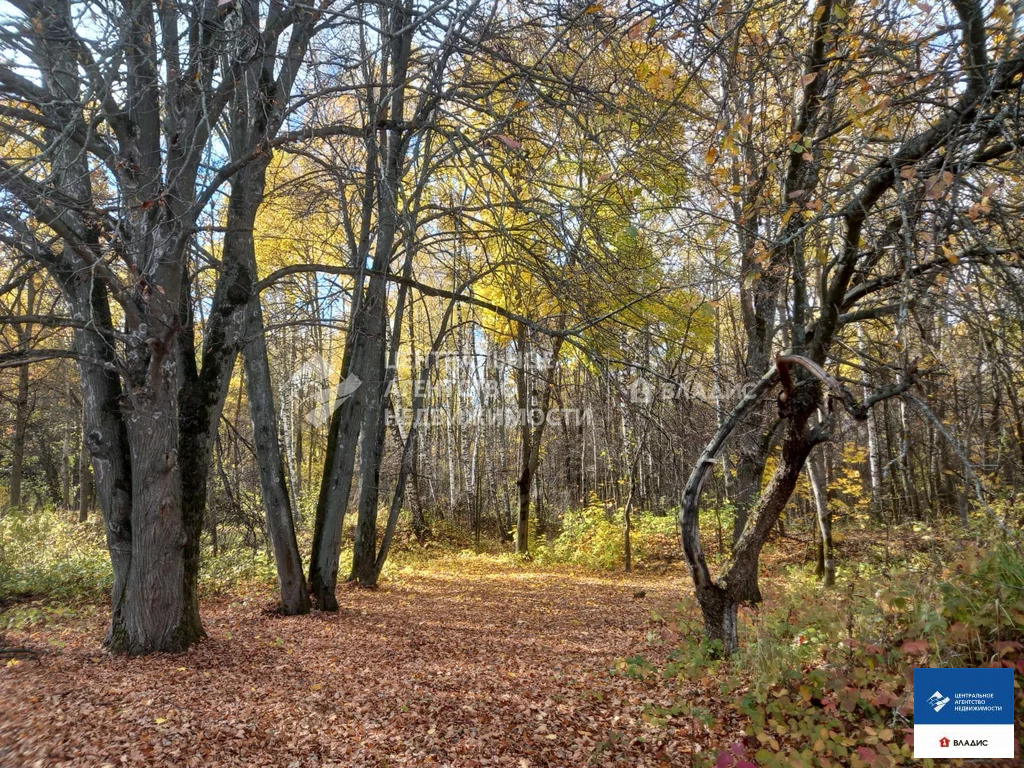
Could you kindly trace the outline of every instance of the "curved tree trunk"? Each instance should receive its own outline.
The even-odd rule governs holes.
[[[816,381],[804,382],[784,400],[780,399],[780,415],[786,422],[779,463],[757,504],[725,570],[719,578],[712,579],[701,545],[698,525],[700,496],[703,485],[716,457],[733,429],[777,380],[777,372],[773,370],[767,374],[748,392],[721,426],[690,475],[684,493],[680,519],[683,546],[693,579],[708,638],[721,644],[722,653],[729,655],[739,647],[738,624],[738,607],[742,604],[755,604],[762,600],[758,582],[759,556],[764,544],[791,496],[810,450],[821,439],[819,433],[808,432],[807,425],[821,398],[820,387]]]

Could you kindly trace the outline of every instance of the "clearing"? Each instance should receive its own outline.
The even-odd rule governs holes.
[[[376,591],[339,589],[340,613],[283,619],[268,609],[270,594],[203,603],[208,639],[187,653],[126,660],[98,651],[104,628],[103,615],[55,622],[9,638],[35,647],[59,647],[41,658],[0,668],[0,765],[355,766],[648,766],[689,764],[688,754],[720,743],[723,730],[739,733],[739,723],[719,724],[717,738],[698,722],[677,718],[667,727],[652,725],[643,718],[647,704],[673,704],[680,690],[612,673],[618,659],[639,653],[658,658],[647,637],[656,628],[651,612],[669,613],[688,587],[682,573],[609,577],[489,566],[468,572],[465,565],[405,573]]]

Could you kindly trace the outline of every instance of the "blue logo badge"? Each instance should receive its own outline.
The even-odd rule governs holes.
[[[1010,668],[948,669],[914,668],[914,758],[1012,758],[1014,753],[1014,672]]]
[[[915,724],[1012,724],[1014,716],[1013,670],[1008,668],[981,668],[977,669],[957,668],[944,669],[924,668],[914,668],[915,705]]]

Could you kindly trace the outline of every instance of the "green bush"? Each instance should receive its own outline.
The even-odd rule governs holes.
[[[77,600],[96,601],[104,599],[112,587],[113,577],[100,521],[90,521],[84,524],[73,523],[58,512],[50,509],[32,513],[10,512],[0,519],[0,600],[23,598],[43,598],[63,602]]]
[[[69,514],[50,509],[32,513],[14,512],[0,518],[0,603],[11,601],[42,601],[59,604],[107,601],[114,582],[101,519],[94,519],[82,524],[71,519]],[[271,553],[241,547],[223,549],[216,557],[205,551],[201,562],[200,585],[202,595],[217,594],[248,586],[273,586],[276,582],[275,564]]]
[[[938,643],[945,639],[951,646],[947,649],[961,659],[980,661],[976,651],[980,650],[983,658],[986,646],[1000,643],[1024,641],[1024,558],[1016,547],[1005,544],[986,554],[971,553],[954,564],[956,575],[939,585],[941,601],[937,611],[942,621],[933,620],[934,629],[925,623],[930,618],[926,613],[922,618],[922,632],[928,632]]]
[[[619,672],[634,676],[657,674],[681,680],[687,689],[700,684],[717,690],[717,695],[734,700],[733,709],[747,721],[746,737],[707,757],[707,765],[810,766],[866,766],[917,765],[911,756],[912,692],[907,684],[914,666],[950,667],[1007,666],[1024,669],[1024,558],[1015,545],[1005,543],[984,550],[954,537],[939,537],[931,551],[910,555],[896,568],[873,562],[854,566],[836,590],[825,590],[802,569],[792,568],[780,578],[786,587],[753,612],[746,612],[739,653],[731,659],[721,661],[700,637],[699,618],[691,612],[663,626],[660,635],[674,644],[668,663],[655,671],[639,657],[620,661]],[[667,722],[690,711],[683,700],[671,707],[651,707],[650,722]]]
[[[624,537],[621,511],[610,512],[603,504],[593,503],[582,509],[570,511],[564,515],[561,533],[550,543],[538,542],[535,554],[536,560],[541,563],[551,562],[570,563],[594,569],[611,570],[619,567],[624,561]]]
[[[204,552],[200,565],[200,596],[204,597],[252,588],[272,587],[277,584],[276,566],[271,552],[253,550],[247,547],[241,548],[222,549],[216,556]]]
[[[670,561],[678,559],[681,555],[681,548],[677,516],[673,514],[658,516],[647,514],[633,516],[631,537],[634,560],[642,564],[649,564],[657,560]]]
[[[620,570],[625,563],[624,510],[613,508],[600,502],[595,501],[583,509],[568,511],[563,518],[561,532],[552,542],[538,541],[534,554],[538,563],[568,563],[596,570]],[[634,564],[639,565],[662,559],[673,559],[678,556],[678,539],[676,533],[676,522],[673,516],[657,516],[634,512],[632,516],[631,546]]]

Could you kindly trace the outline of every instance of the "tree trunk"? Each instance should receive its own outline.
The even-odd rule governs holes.
[[[61,460],[58,474],[61,488],[60,493],[61,503],[65,509],[71,509],[74,503],[71,488],[71,476],[73,468],[71,453],[71,444],[68,427],[65,423],[61,430],[62,434],[61,441]]]
[[[749,443],[741,448],[736,464],[736,479],[733,496],[735,517],[732,538],[734,547],[742,535],[762,485],[767,455],[760,448],[760,433],[756,430],[745,438]]]
[[[296,429],[295,418],[296,405],[295,400],[295,383],[291,375],[284,379],[284,391],[282,395],[283,406],[282,411],[282,426],[284,445],[283,452],[288,475],[288,487],[293,520],[295,525],[301,526],[301,509],[300,505],[301,489],[301,428]],[[297,362],[295,337],[292,333],[289,342],[289,372],[296,370]],[[265,331],[261,323],[261,333]]]
[[[879,439],[874,410],[870,409],[867,414],[866,425],[869,462],[868,464],[871,512],[876,519],[880,517],[881,511],[882,490],[881,486],[882,480],[881,464],[879,448]],[[866,400],[870,393],[870,379],[867,369],[867,361],[864,356],[866,352],[867,342],[863,326],[858,324],[858,340],[862,363],[864,367],[861,376],[862,395]]]
[[[124,597],[132,556],[132,471],[127,435],[120,408],[122,389],[113,358],[114,342],[113,329],[106,289],[102,282],[89,279],[89,272],[84,266],[80,269],[56,270],[58,280],[71,307],[74,318],[82,323],[74,332],[74,346],[79,358],[83,411],[83,442],[91,458],[96,500],[103,516],[108,550],[112,562],[113,577],[111,622],[105,643],[112,648],[116,636],[121,637],[125,631],[123,613]],[[87,486],[83,483],[79,496],[87,497]],[[82,472],[88,474],[87,466]]]
[[[373,584],[376,584],[387,558],[405,496],[405,490],[410,476],[415,483],[415,457],[417,452],[421,418],[426,418],[424,407],[428,382],[440,349],[447,334],[455,302],[450,302],[444,314],[430,351],[421,367],[418,378],[413,386],[411,425],[402,442],[402,453],[399,473],[392,499],[385,531],[375,562]],[[407,292],[401,291],[398,300],[398,307],[394,325],[396,338],[402,321],[402,312],[406,304]],[[397,352],[399,339],[394,338],[392,352],[393,359]],[[395,413],[396,430],[401,436],[401,426]],[[412,267],[411,250],[406,263],[407,270]],[[413,516],[413,528],[416,532],[415,510]],[[479,543],[479,529],[477,521],[476,537]],[[419,503],[414,499],[414,510]],[[391,370],[395,367],[392,361]]]
[[[29,409],[29,365],[25,364],[18,367],[18,377],[17,392],[15,402],[15,420],[12,450],[12,459],[8,508],[17,509],[22,506],[22,483]]]
[[[712,580],[701,545],[698,521],[701,490],[716,457],[731,432],[776,380],[770,372],[750,389],[722,425],[699,459],[686,484],[680,518],[683,548],[690,567],[708,638],[720,642],[724,653],[729,655],[738,648],[737,608],[741,604],[752,604],[762,601],[758,583],[759,554],[764,544],[783,511],[795,487],[807,456],[817,440],[806,432],[806,426],[820,399],[820,389],[816,382],[805,382],[780,403],[780,415],[784,420],[786,432],[782,444],[779,464],[760,498],[747,526],[735,546],[729,566],[717,580]]]
[[[371,385],[366,394],[368,404],[364,415],[359,513],[350,579],[366,587],[375,587],[388,556],[402,506],[407,479],[414,466],[420,417],[430,372],[445,337],[456,302],[450,302],[442,320],[440,328],[414,387],[412,399],[412,424],[403,446],[398,479],[394,490],[384,533],[378,553],[376,530],[379,499],[379,475],[385,446],[387,405],[398,359],[409,292],[408,285],[402,284],[397,293],[388,349],[386,288],[380,289],[374,300],[380,303],[370,307],[373,331],[368,336],[370,354],[368,372]],[[388,138],[381,198],[379,202],[378,233],[374,264],[380,266],[371,277],[371,287],[378,278],[381,282],[392,259],[397,230],[400,222],[398,189],[404,163],[405,139],[400,134],[392,133]],[[405,257],[402,272],[404,280],[411,278],[417,243],[415,218],[407,217],[405,221]],[[404,78],[408,62],[410,40],[403,34],[398,40],[392,55],[396,77]],[[403,86],[399,85],[392,98],[391,107],[394,114],[402,115],[404,107]],[[410,207],[416,209],[427,178],[421,175],[420,183],[416,185]],[[406,17],[398,8],[390,23],[401,29]],[[417,142],[414,157],[425,147],[429,154],[429,135],[425,143]]]
[[[309,577],[309,587],[318,610],[336,611],[338,606],[335,594],[339,564],[342,532],[351,489],[365,393],[361,377],[355,372],[362,367],[364,328],[366,320],[362,303],[358,300],[353,310],[337,392],[331,415],[324,464],[324,473],[321,483],[314,525],[314,532]],[[358,297],[362,289],[357,287],[354,295]]]
[[[386,417],[385,400],[387,396],[388,376],[386,365],[386,292],[382,290],[367,309],[372,318],[367,333],[369,364],[363,384],[364,400],[362,435],[360,446],[360,488],[358,512],[350,580],[367,587],[376,587],[377,525],[380,471],[386,435]]]
[[[178,362],[169,341],[147,336],[142,325],[133,330],[128,356],[137,363],[132,373],[133,390],[122,405],[131,458],[131,560],[123,598],[123,626],[115,629],[110,644],[112,650],[133,655],[161,651],[182,651],[205,634],[199,620],[197,596],[187,590],[185,551],[187,537],[182,510],[182,483],[179,432]],[[174,296],[152,297],[146,327],[172,327],[177,316]],[[175,263],[174,258],[155,258],[153,263]]]
[[[391,376],[387,366],[387,293],[386,275],[391,261],[398,222],[398,187],[400,179],[402,137],[392,132],[389,139],[378,207],[378,235],[368,287],[360,309],[364,320],[354,352],[359,352],[362,382],[358,395],[361,409],[362,425],[353,433],[353,438],[361,431],[360,454],[360,489],[352,566],[348,579],[368,588],[377,584],[377,522],[379,495],[379,477],[386,435],[386,412],[385,403]],[[395,114],[403,114],[401,98],[396,95]]]
[[[353,302],[335,400],[330,405],[330,418],[324,464],[315,517],[308,587],[319,610],[336,611],[338,606],[335,594],[344,521],[350,497],[366,392],[362,385],[366,362],[366,332],[370,319],[366,305],[375,301],[375,294],[387,291],[384,280],[372,281],[366,286],[366,273],[360,270],[352,290]],[[369,249],[376,191],[376,174],[370,171],[378,161],[375,141],[370,143],[367,159],[367,172],[363,193],[359,242],[353,259],[356,266],[365,267]]]
[[[524,556],[529,554],[529,523],[530,493],[532,482],[531,457],[533,452],[531,443],[533,431],[530,422],[530,397],[527,368],[529,352],[529,332],[525,325],[520,323],[518,333],[518,350],[520,361],[515,373],[520,437],[520,474],[516,484],[518,489],[518,511],[515,540],[516,553]]]
[[[629,574],[632,570],[632,552],[631,533],[632,529],[631,512],[632,498],[630,498],[624,508],[624,571]]]
[[[183,549],[185,537],[181,515],[181,477],[178,456],[177,402],[169,387],[163,386],[136,396],[126,413],[132,464],[132,556],[124,603],[125,634],[113,637],[112,650],[133,654],[183,650],[202,635],[201,630],[186,620]],[[167,370],[168,378],[175,372]]]
[[[424,543],[429,535],[429,529],[424,512],[419,485],[419,443],[417,435],[414,440],[411,454],[408,458],[408,469],[404,456],[402,467],[406,477],[411,478],[413,489],[411,508],[411,523],[413,532],[418,542]],[[417,352],[414,321],[415,302],[410,301],[408,307],[408,336],[410,348],[410,370],[417,370]],[[421,404],[426,398],[427,381],[421,377],[420,389],[413,391],[412,428],[419,429],[420,409],[416,404],[418,397]],[[398,483],[403,483],[401,474]],[[422,418],[426,418],[425,412]]]
[[[539,467],[541,446],[550,411],[560,350],[564,340],[562,336],[556,336],[553,341],[551,355],[544,369],[540,393],[530,390],[527,368],[531,345],[528,331],[524,325],[519,325],[519,351],[522,357],[516,373],[518,412],[521,439],[520,462],[520,475],[517,481],[519,501],[519,509],[516,531],[516,553],[522,555],[529,555],[529,517],[531,488]]]
[[[739,649],[738,602],[731,597],[728,591],[714,584],[698,589],[697,596],[705,626],[705,636],[711,641],[720,645],[720,653],[724,656],[730,656]]]
[[[824,587],[831,587],[835,584],[836,569],[833,550],[832,529],[832,514],[828,502],[826,481],[822,455],[820,452],[808,459],[807,466],[816,512],[816,519],[820,534],[820,554],[819,558],[820,566],[820,571],[817,575],[822,579]]]
[[[25,364],[18,367],[18,379],[15,403],[15,420],[12,450],[12,461],[9,494],[9,508],[16,509],[22,507],[22,485],[24,466],[26,437],[30,407],[29,391],[30,375],[30,366]],[[32,315],[35,311],[35,274],[28,274],[25,286],[25,315]],[[23,323],[18,325],[16,333],[21,352],[28,352],[32,342],[32,323]]]
[[[246,343],[243,350],[249,408],[253,425],[256,454],[267,524],[273,547],[281,596],[281,611],[285,616],[309,613],[310,604],[294,527],[290,498],[286,482],[284,462],[281,454],[266,338],[259,295],[253,295],[246,312]],[[250,265],[255,269],[255,257]]]
[[[91,500],[91,490],[92,480],[89,465],[89,454],[83,439],[80,453],[78,471],[79,469],[79,480],[78,503],[79,515],[78,519],[81,524],[88,520],[89,509]]]

